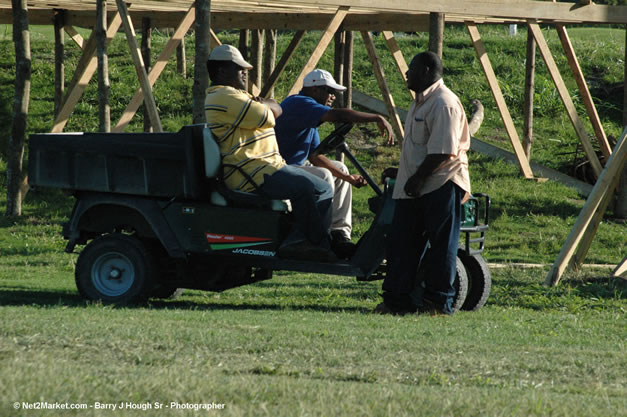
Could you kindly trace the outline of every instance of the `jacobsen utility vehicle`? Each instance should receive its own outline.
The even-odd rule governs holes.
[[[76,262],[75,281],[80,294],[87,299],[120,304],[173,296],[183,288],[219,291],[272,278],[273,270],[283,270],[354,276],[360,281],[383,279],[386,272],[384,240],[393,212],[394,202],[391,198],[394,180],[387,180],[382,190],[347,148],[344,138],[353,125],[347,124],[339,127],[320,144],[320,153],[340,149],[367,181],[375,194],[368,202],[374,214],[371,226],[358,242],[356,251],[350,259],[324,262],[280,258],[276,252],[292,224],[289,202],[268,199],[260,195],[229,190],[223,185],[220,152],[210,130],[204,125],[185,126],[177,133],[104,133],[38,134],[30,136],[29,184],[33,187],[55,187],[70,191],[76,200],[71,216],[63,228],[64,237],[68,240],[66,252],[73,252],[77,245],[85,245]],[[455,309],[476,310],[484,305],[490,292],[491,282],[489,269],[481,254],[488,225],[489,197],[475,194],[465,206],[457,271]]]

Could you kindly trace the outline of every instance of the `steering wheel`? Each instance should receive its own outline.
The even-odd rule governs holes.
[[[344,123],[338,127],[325,138],[321,142],[318,147],[314,150],[313,155],[316,155],[328,153],[332,151],[341,145],[345,140],[344,136],[352,129],[354,123]]]

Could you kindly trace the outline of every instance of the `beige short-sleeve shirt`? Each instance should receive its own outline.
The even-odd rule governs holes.
[[[436,190],[451,180],[466,192],[471,193],[468,165],[467,151],[470,147],[470,134],[464,109],[458,97],[440,79],[420,94],[410,107],[404,127],[405,131],[399,168],[393,195],[393,199],[403,199],[412,198],[404,192],[405,183],[415,173],[429,154],[447,154],[452,156],[445,162],[431,175],[427,179],[419,192],[420,196]]]

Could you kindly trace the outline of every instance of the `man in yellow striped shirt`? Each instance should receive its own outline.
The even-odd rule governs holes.
[[[329,248],[329,229],[331,221],[331,207],[333,192],[328,183],[312,174],[286,164],[279,152],[274,130],[275,118],[281,115],[281,106],[273,100],[254,96],[246,92],[247,70],[253,68],[232,45],[222,45],[213,49],[206,64],[212,84],[208,89],[205,104],[207,122],[219,146],[224,168],[224,180],[227,187],[234,190],[260,193],[272,199],[290,199],[295,226],[279,249],[279,255],[284,257],[328,261],[337,259]]]

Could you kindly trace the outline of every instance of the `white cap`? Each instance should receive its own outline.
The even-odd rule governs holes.
[[[212,50],[209,56],[208,61],[229,61],[234,63],[245,69],[251,69],[254,67],[252,65],[245,61],[242,55],[239,50],[231,45],[224,44],[217,47]]]
[[[330,87],[336,90],[343,91],[347,88],[336,83],[332,75],[328,71],[320,69],[315,69],[306,75],[303,82],[303,87],[326,86]]]

